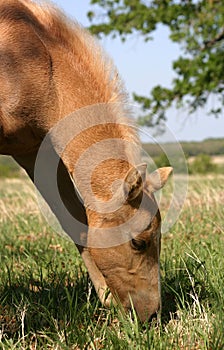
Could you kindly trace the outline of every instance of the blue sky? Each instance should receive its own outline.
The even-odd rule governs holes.
[[[130,95],[134,92],[147,96],[153,86],[159,84],[169,86],[173,77],[172,66],[172,61],[179,56],[180,50],[178,46],[170,41],[168,37],[168,31],[164,28],[160,27],[155,33],[154,40],[147,43],[143,42],[142,38],[138,35],[129,38],[125,44],[121,43],[119,38],[114,40],[108,37],[101,39],[101,44],[113,59],[116,65]],[[200,110],[194,115],[188,116],[187,111],[173,109],[169,110],[167,126],[175,136],[177,140],[202,140],[209,137],[224,137],[224,117],[217,119],[206,115],[206,110]],[[89,0],[76,0],[74,1],[58,0],[53,1],[71,17],[77,19],[83,26],[88,26],[89,24],[86,14],[90,8],[93,9],[89,4]],[[162,137],[165,142],[169,140],[168,133]],[[214,99],[213,104],[216,104]]]

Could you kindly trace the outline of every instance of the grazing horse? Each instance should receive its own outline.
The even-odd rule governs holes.
[[[161,188],[166,182],[172,170],[171,168],[161,168],[150,174],[146,174],[146,164],[142,163],[139,148],[139,142],[137,133],[129,118],[131,112],[127,106],[127,96],[114,66],[88,32],[70,20],[52,4],[39,5],[29,0],[0,0],[0,153],[12,156],[25,170],[58,219],[65,232],[73,238],[86,265],[90,276],[101,301],[108,306],[111,301],[120,303],[126,309],[134,306],[141,320],[147,320],[160,309],[160,278],[159,265],[161,220],[159,210],[153,193]],[[105,293],[108,287],[110,293]]]

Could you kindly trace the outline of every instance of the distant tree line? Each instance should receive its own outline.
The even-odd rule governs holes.
[[[180,142],[181,145],[186,158],[193,156],[196,156],[203,153],[204,154],[212,156],[213,155],[224,155],[224,138],[219,138],[221,139],[207,139],[203,141],[199,142],[193,141],[195,142]],[[143,147],[150,156],[154,158],[155,157],[159,157],[163,153],[160,145],[151,143],[145,143],[147,144],[143,144]],[[171,153],[175,148],[176,147],[174,143],[164,143],[162,146]]]
[[[222,139],[207,139],[203,141],[199,142],[182,142],[180,143],[183,149],[186,159],[190,157],[196,157],[192,162],[188,164],[188,171],[191,173],[210,173],[208,172],[223,173],[224,175],[224,165],[219,165],[213,164],[212,160],[212,156],[217,155],[224,155],[224,138]],[[181,173],[186,170],[185,159],[177,159],[175,153],[176,145],[173,143],[166,143],[160,146],[159,144],[148,143],[143,145],[143,147],[153,160],[157,167],[168,166],[171,164],[165,153],[163,149],[169,154],[173,154],[172,159],[175,165],[175,171]],[[10,157],[6,156],[0,156],[0,178],[12,178],[23,176],[20,168],[16,162]]]
[[[185,157],[181,157],[177,158],[176,151],[176,144],[172,143],[165,143],[161,145],[148,143],[142,145],[146,151],[152,158],[154,162],[157,167],[170,166],[170,165],[174,166],[176,173],[182,173],[186,172],[186,165],[187,167],[187,171],[191,174],[202,174],[213,173],[224,174],[224,164],[214,164],[212,156],[224,156],[224,139],[207,139],[201,142],[181,142],[181,146],[182,146]],[[170,159],[167,157],[166,153],[170,155]],[[191,159],[188,161],[189,157]]]

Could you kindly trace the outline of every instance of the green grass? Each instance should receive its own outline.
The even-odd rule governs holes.
[[[22,177],[20,176],[24,173],[23,172],[19,166],[13,159],[13,158],[8,156],[0,155],[0,178],[9,178]]]
[[[224,232],[223,228],[224,218],[224,177],[209,177],[191,177],[188,196],[182,213],[177,223],[163,238],[161,260],[163,308],[161,323],[154,321],[151,325],[139,323],[135,315],[123,315],[116,309],[106,310],[100,304],[80,258],[73,243],[54,233],[39,214],[32,186],[26,179],[0,179],[0,228],[1,232],[0,247],[0,349],[126,349],[158,349],[215,350],[224,348],[224,292],[223,288],[224,274]],[[167,207],[165,201],[161,207]]]

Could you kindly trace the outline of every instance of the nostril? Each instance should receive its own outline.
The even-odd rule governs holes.
[[[150,316],[149,321],[150,323],[157,320],[158,316],[158,312],[156,312]]]

